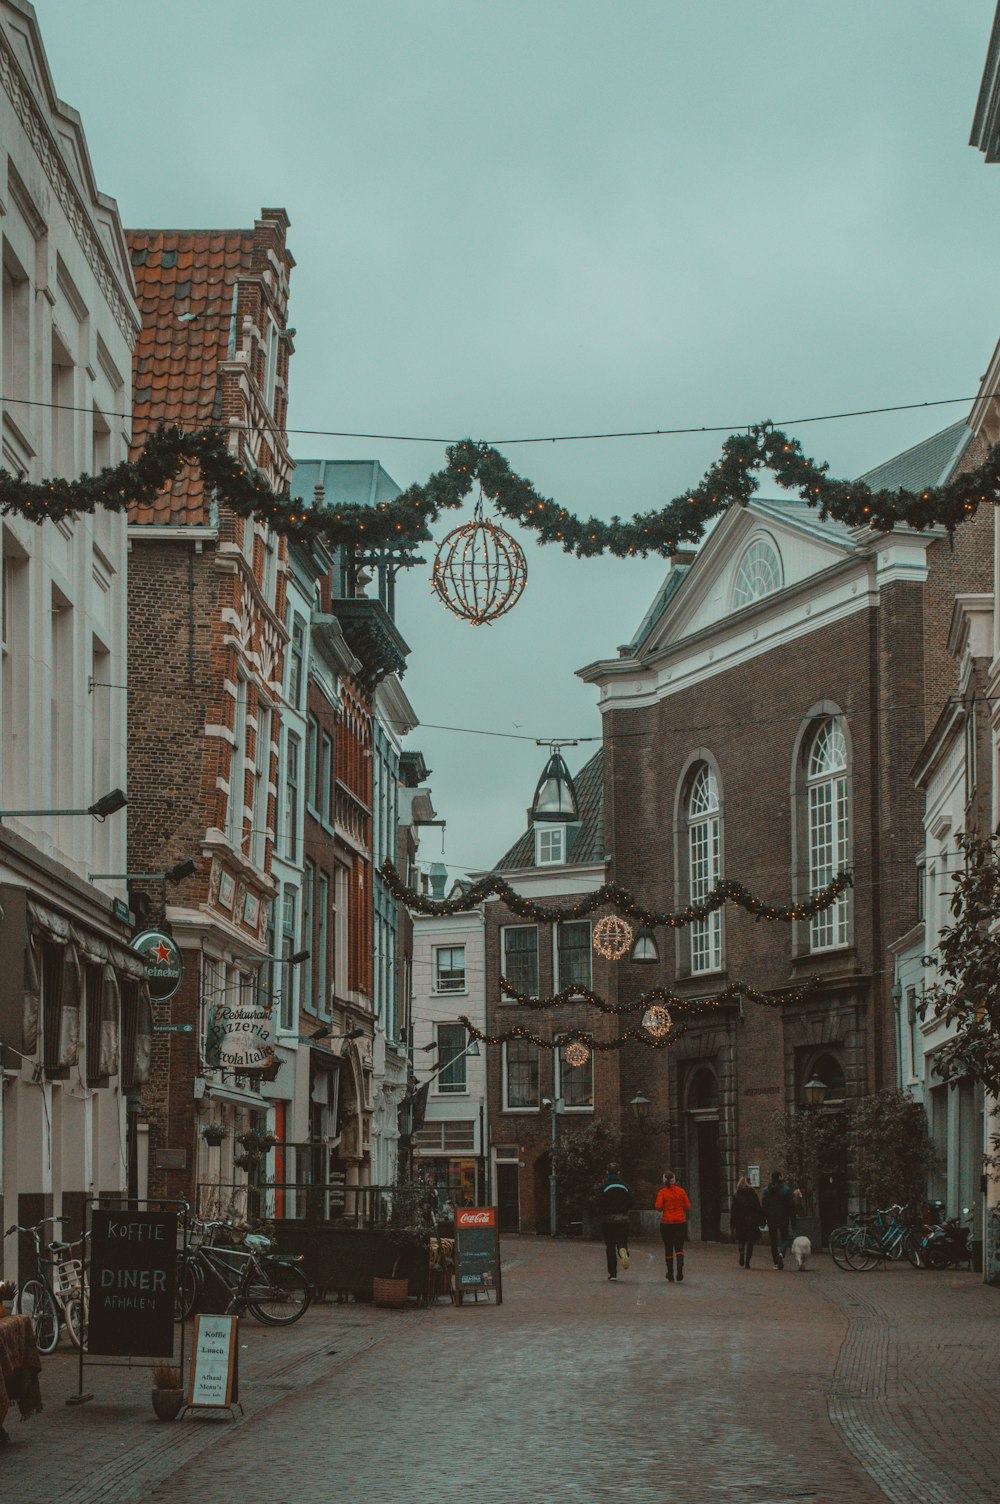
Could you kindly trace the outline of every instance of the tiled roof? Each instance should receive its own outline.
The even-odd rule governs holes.
[[[874,489],[914,489],[941,484],[949,478],[955,464],[972,436],[964,421],[959,421],[871,470],[858,478]]]
[[[295,468],[290,487],[293,496],[309,505],[313,503],[315,485],[322,484],[325,489],[325,503],[329,505],[362,505],[369,506],[391,501],[401,494],[401,489],[376,460],[328,460],[303,459],[295,461]]]
[[[569,866],[602,861],[605,853],[604,810],[603,750],[599,750],[574,778],[580,818],[578,827],[570,826],[572,844],[568,856]],[[493,870],[504,872],[535,867],[534,831],[530,826],[495,866]]]
[[[133,359],[134,395],[133,456],[160,423],[173,423],[188,430],[218,421],[218,365],[229,356],[234,282],[250,271],[254,240],[253,229],[209,231],[133,230],[126,232],[143,324]],[[129,520],[134,523],[207,523],[200,477],[196,469],[185,469],[168,492],[163,493],[151,507],[134,508]]]

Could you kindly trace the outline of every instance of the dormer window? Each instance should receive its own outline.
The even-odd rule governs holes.
[[[732,609],[738,610],[780,589],[782,585],[781,562],[777,550],[768,537],[759,536],[752,541],[746,550],[735,572],[732,596]]]
[[[561,824],[535,828],[536,866],[564,863],[566,857],[566,827]]]

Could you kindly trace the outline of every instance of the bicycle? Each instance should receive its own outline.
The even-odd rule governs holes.
[[[73,1346],[79,1349],[85,1318],[86,1291],[84,1287],[82,1259],[71,1255],[74,1249],[82,1249],[82,1239],[75,1243],[54,1240],[42,1247],[42,1229],[49,1224],[58,1224],[67,1219],[50,1216],[31,1227],[14,1224],[5,1232],[5,1237],[17,1233],[29,1234],[33,1239],[35,1250],[36,1276],[20,1282],[15,1304],[16,1313],[31,1318],[36,1345],[41,1355],[51,1354],[58,1346],[61,1322]]]
[[[221,1247],[209,1241],[200,1244],[179,1257],[175,1301],[175,1319],[182,1320],[190,1315],[208,1280],[218,1279],[231,1295],[226,1314],[240,1314],[244,1309],[264,1324],[289,1325],[300,1319],[311,1303],[312,1289],[300,1267],[304,1255],[270,1254],[271,1240],[259,1234],[247,1233],[243,1239],[243,1248]],[[228,1222],[195,1223],[196,1228],[211,1238],[218,1228],[232,1228]]]

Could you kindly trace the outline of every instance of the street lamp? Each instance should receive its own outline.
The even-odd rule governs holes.
[[[811,1107],[817,1107],[823,1104],[828,1087],[815,1073],[810,1080],[806,1082],[803,1088],[803,1097],[805,1104]]]
[[[88,880],[167,881],[175,884],[197,873],[197,861],[193,859],[185,859],[165,871],[157,872],[93,873],[88,873]]]
[[[362,1028],[358,1027],[339,1034],[334,1034],[328,1025],[324,1025],[309,1036],[299,1036],[299,1041],[304,1043],[322,1040],[332,1043],[342,1040],[353,1040],[363,1037],[366,1031]]]
[[[6,818],[79,816],[88,815],[103,821],[108,816],[123,808],[127,803],[127,797],[121,789],[115,789],[95,801],[86,808],[66,809],[20,809],[0,811],[0,820]]]
[[[636,934],[629,958],[633,964],[650,965],[660,962],[659,952],[654,932],[650,927],[641,927]]]
[[[629,1101],[628,1105],[633,1114],[640,1134],[644,1136],[649,1135],[665,1134],[669,1132],[669,1122],[650,1119],[649,1115],[652,1104],[649,1098],[640,1092]]]
[[[532,822],[551,821],[575,822],[578,818],[578,802],[575,787],[567,765],[557,748],[562,745],[575,745],[575,743],[550,743],[551,754],[544,768],[535,791],[530,812]]]
[[[564,1100],[560,1097],[551,1098],[542,1097],[542,1105],[551,1109],[551,1139],[549,1184],[550,1194],[550,1235],[555,1236],[557,1232],[557,1181],[555,1165],[555,1151],[557,1143],[557,1115],[564,1110]]]

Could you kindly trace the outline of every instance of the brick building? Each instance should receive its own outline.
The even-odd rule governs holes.
[[[268,1123],[258,1075],[238,1069],[245,1057],[231,1033],[234,1009],[254,1010],[275,888],[271,870],[275,815],[276,757],[282,720],[286,550],[284,541],[253,520],[243,520],[205,493],[198,471],[189,468],[153,503],[130,512],[129,629],[129,746],[130,784],[129,871],[154,874],[193,857],[198,873],[168,891],[158,883],[136,885],[132,902],[154,922],[163,915],[185,959],[181,990],[157,1012],[157,1024],[190,1024],[193,1032],[156,1035],[153,1079],[143,1099],[150,1125],[149,1187],[154,1194],[189,1196],[198,1183],[215,1185],[222,1203],[245,1174],[232,1166],[237,1135]],[[284,437],[292,332],[287,327],[287,300],[293,260],[286,246],[287,217],[282,209],[264,209],[252,228],[221,231],[134,230],[127,235],[144,325],[134,357],[134,448],[162,422],[193,428],[216,423],[229,431],[231,449],[279,490],[288,484],[290,461]],[[222,1146],[209,1144],[199,1130],[211,1121],[226,1129]],[[271,1030],[267,999],[256,1021],[262,1036]]]
[[[795,1005],[767,1009],[748,1001],[713,1010],[664,1053],[626,1051],[622,1066],[623,1101],[641,1091],[664,1128],[662,1148],[692,1196],[692,1234],[716,1238],[724,1227],[723,1210],[740,1172],[754,1164],[764,1176],[779,1157],[776,1117],[802,1104],[806,1081],[823,1080],[829,1109],[895,1081],[897,1044],[889,948],[917,919],[916,855],[922,844],[922,801],[908,776],[954,674],[948,643],[955,593],[988,589],[992,558],[985,518],[958,531],[954,546],[941,532],[876,534],[826,522],[799,500],[758,498],[727,513],[695,555],[677,556],[638,633],[620,655],[580,671],[599,690],[605,737],[606,801],[612,876],[653,908],[672,909],[689,903],[724,875],[777,902],[803,898],[848,866],[855,885],[826,915],[796,923],[759,923],[737,907],[659,938],[662,961],[641,978],[697,999],[739,979],[770,993],[819,977],[820,988]],[[864,478],[887,487],[936,483],[950,474],[965,450],[969,433],[958,423]],[[845,1162],[808,1190],[825,1225],[843,1218],[851,1193]],[[641,984],[626,967],[612,975],[612,997],[636,1000]]]
[[[621,1051],[593,1052],[584,1066],[569,1066],[561,1049],[550,1050],[519,1040],[488,1048],[488,1112],[491,1183],[503,1230],[549,1233],[551,1148],[555,1136],[576,1132],[598,1120],[617,1131],[622,1125]],[[515,1023],[533,1025],[541,1037],[554,1038],[561,1028],[585,1027],[602,1040],[617,1033],[616,1020],[584,1004],[545,1011],[530,1010],[502,996],[501,977],[526,996],[546,997],[576,982],[606,996],[612,986],[611,967],[593,950],[593,918],[541,925],[518,917],[498,898],[484,903],[485,997],[488,1034],[502,1034]],[[600,751],[583,767],[575,781],[577,817],[563,821],[534,820],[528,811],[528,827],[494,868],[521,894],[556,908],[567,907],[606,881],[604,802],[604,754]]]

